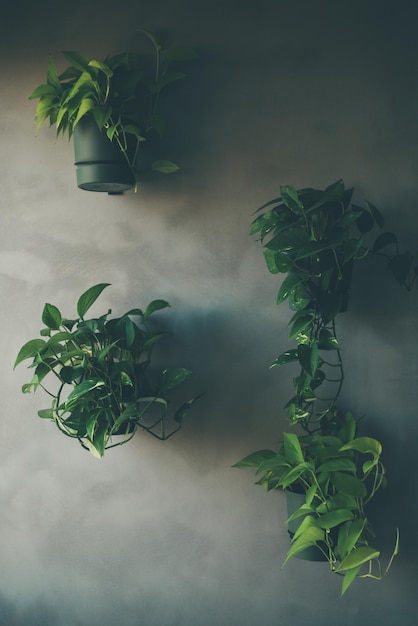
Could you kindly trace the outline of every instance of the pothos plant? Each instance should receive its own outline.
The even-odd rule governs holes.
[[[136,165],[141,144],[156,134],[161,137],[165,132],[167,122],[159,107],[161,94],[171,84],[185,77],[185,73],[172,68],[178,63],[195,58],[196,54],[192,49],[183,47],[164,49],[153,33],[141,30],[151,43],[154,51],[154,64],[150,69],[147,59],[137,53],[126,52],[107,57],[104,61],[89,59],[77,51],[63,51],[63,55],[70,65],[63,73],[58,74],[53,57],[49,59],[46,83],[37,86],[29,97],[38,100],[35,117],[38,129],[48,119],[50,126],[55,126],[57,136],[67,134],[70,139],[78,123],[86,116],[92,116],[99,130],[106,133],[110,141],[118,145],[137,183]],[[169,173],[179,170],[178,166],[170,161],[159,159],[152,162],[152,170]]]
[[[76,439],[96,457],[102,457],[106,449],[126,443],[141,429],[162,440],[168,439],[181,428],[184,416],[198,398],[190,399],[171,412],[169,395],[172,389],[182,384],[191,374],[190,370],[180,367],[157,369],[151,364],[152,350],[166,333],[154,330],[150,322],[151,315],[170,306],[165,300],[154,300],[144,309],[133,309],[118,318],[110,318],[111,310],[98,317],[86,318],[86,314],[109,283],[100,283],[88,289],[77,301],[77,319],[66,319],[57,307],[49,303],[45,304],[42,315],[43,327],[39,337],[26,342],[20,350],[15,362],[15,367],[23,361],[30,360],[28,367],[34,371],[31,381],[22,387],[23,393],[36,392],[40,387],[50,399],[48,407],[38,411],[39,417],[52,420],[64,435]]]
[[[300,520],[285,562],[312,546],[320,550],[333,572],[343,575],[342,594],[357,577],[383,578],[398,551],[399,538],[397,533],[394,551],[385,570],[379,562],[380,551],[373,546],[374,532],[364,508],[385,483],[385,469],[381,461],[382,445],[376,438],[358,435],[358,420],[349,412],[343,412],[337,407],[345,376],[341,348],[337,334],[336,317],[347,310],[354,264],[373,254],[385,257],[389,267],[400,284],[410,289],[417,275],[414,259],[407,253],[400,253],[396,236],[392,233],[383,231],[384,221],[378,209],[370,201],[361,206],[352,203],[353,189],[346,189],[341,180],[323,190],[309,189],[296,190],[293,186],[282,186],[280,197],[263,204],[251,227],[251,235],[257,235],[263,244],[266,263],[270,273],[286,275],[278,291],[277,304],[288,303],[293,313],[289,323],[289,338],[296,345],[277,356],[271,367],[290,365],[300,368],[293,380],[294,394],[286,404],[290,425],[297,431],[284,433],[279,451],[261,450],[246,457],[235,465],[241,468],[253,467],[260,477],[257,483],[269,489],[288,489],[305,494],[304,504],[289,518]]]

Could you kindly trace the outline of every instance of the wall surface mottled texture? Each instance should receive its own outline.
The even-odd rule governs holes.
[[[0,257],[1,329],[0,382],[2,393],[0,435],[0,626],[307,626],[414,626],[418,623],[417,466],[417,291],[403,293],[378,259],[356,274],[350,306],[340,328],[347,372],[342,402],[368,419],[369,432],[383,440],[389,483],[372,511],[387,556],[398,524],[402,535],[401,552],[384,582],[357,581],[343,599],[339,598],[341,580],[321,565],[295,560],[280,569],[288,546],[283,496],[254,487],[253,474],[230,468],[238,459],[256,449],[274,446],[286,425],[284,406],[292,387],[287,373],[269,369],[269,365],[287,345],[288,310],[274,305],[280,278],[267,273],[259,244],[247,236],[254,209],[279,194],[280,184],[322,188],[342,177],[360,203],[365,197],[380,208],[389,230],[396,230],[405,249],[417,250],[418,138],[418,11],[416,2],[373,0],[211,0],[74,0],[70,2],[15,0],[2,7],[0,18]],[[98,282],[111,282],[94,311],[120,313],[156,298],[168,299],[172,307],[158,316],[169,333],[170,358],[195,372],[187,387],[190,393],[206,392],[181,432],[163,444],[140,432],[129,445],[111,451],[100,462],[35,414],[46,403],[41,394],[21,395],[20,387],[29,377],[23,366],[11,371],[19,346],[38,333],[43,303],[52,301],[69,317],[75,313],[75,301],[84,290]],[[44,78],[50,52],[63,70],[62,50],[78,50],[99,58],[139,44],[139,27],[168,34],[175,45],[194,46],[200,55],[173,96],[175,123],[167,138],[170,155],[182,165],[180,173],[147,181],[138,192],[115,196],[77,190],[71,145],[45,126],[37,132],[33,121],[35,105],[27,96]]]

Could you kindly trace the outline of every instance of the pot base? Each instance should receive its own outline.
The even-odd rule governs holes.
[[[127,167],[123,164],[111,163],[113,164],[97,163],[86,163],[82,164],[78,163],[76,171],[78,187],[84,190],[98,192],[106,192],[112,194],[120,194],[134,186],[133,176]]]

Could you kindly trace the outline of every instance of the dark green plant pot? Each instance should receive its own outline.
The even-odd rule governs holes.
[[[286,497],[288,516],[289,517],[306,502],[306,494],[294,492],[285,489]],[[326,558],[319,548],[312,546],[298,553],[295,557],[303,560],[316,561],[326,561]],[[304,516],[302,516],[294,520],[293,520],[288,523],[288,531],[291,538],[292,538],[301,522]]]
[[[135,185],[134,176],[123,154],[119,149],[117,143],[109,140],[105,133],[99,130],[93,118],[86,116],[80,120],[74,130],[73,136],[77,182],[78,187],[84,190],[117,194],[122,193]]]

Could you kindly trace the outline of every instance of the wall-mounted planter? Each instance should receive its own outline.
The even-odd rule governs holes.
[[[92,117],[84,116],[75,127],[73,136],[77,183],[78,187],[86,191],[105,192],[112,194],[118,194],[134,187],[135,183],[134,175],[124,155],[119,148],[116,141],[111,142],[104,131],[100,131]]]
[[[58,74],[54,61],[50,57],[48,65],[47,82],[38,86],[29,97],[39,100],[35,116],[38,129],[48,119],[51,126],[56,125],[57,136],[66,134],[74,139],[78,187],[85,190],[119,194],[133,187],[137,190],[138,156],[144,159],[140,145],[154,135],[160,139],[166,128],[166,122],[158,107],[160,100],[160,91],[186,75],[180,71],[171,71],[172,64],[196,58],[194,51],[184,48],[165,50],[151,33],[141,30],[152,44],[154,55],[154,67],[140,55],[128,52],[107,57],[104,62],[88,58],[78,52],[72,51],[62,52],[70,65],[62,74]],[[151,170],[166,173],[175,172],[179,166],[156,155],[151,164]],[[149,72],[143,70],[147,67],[151,68]]]

